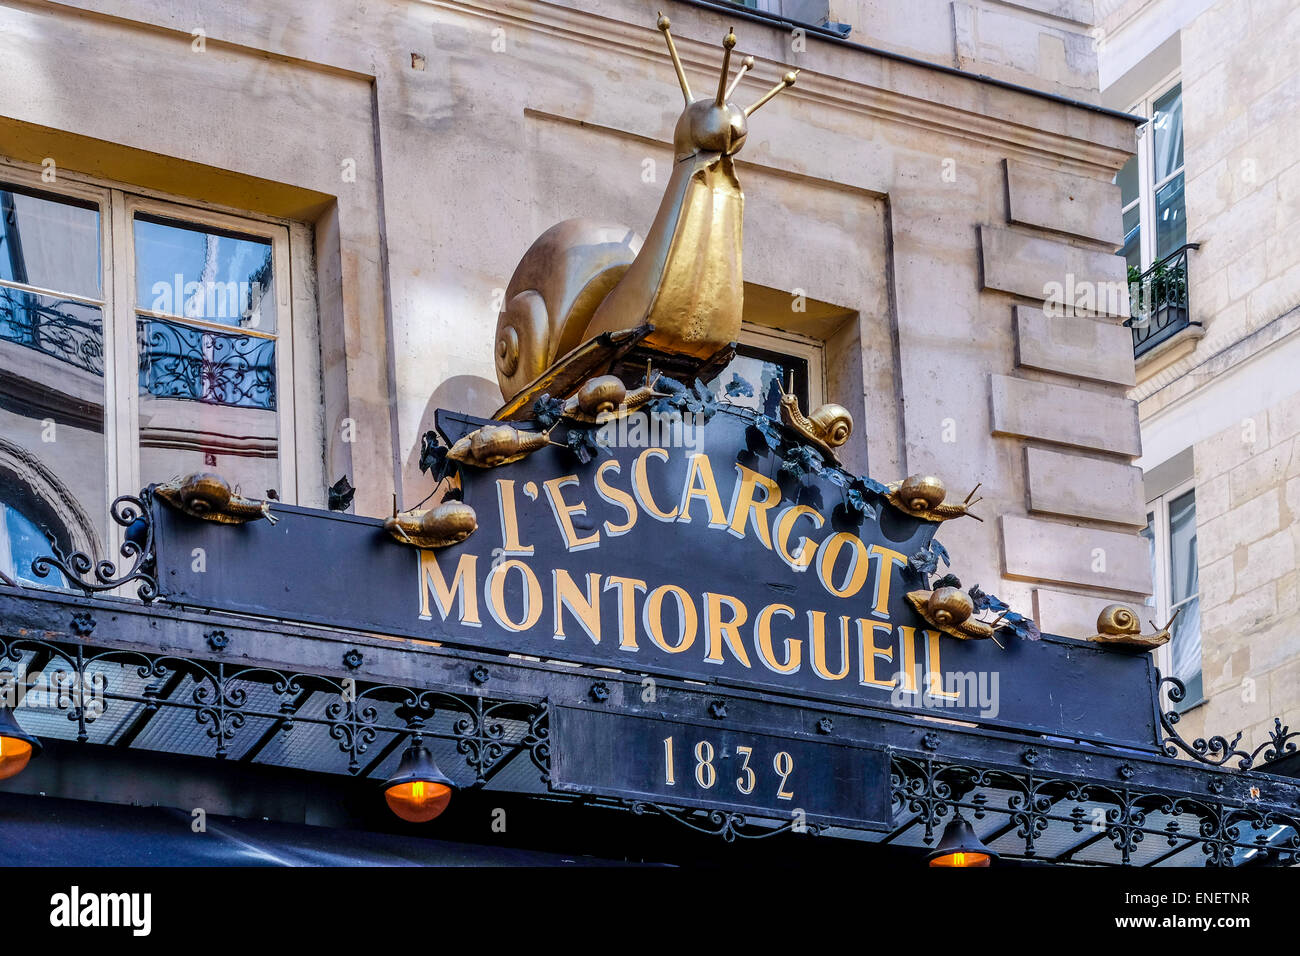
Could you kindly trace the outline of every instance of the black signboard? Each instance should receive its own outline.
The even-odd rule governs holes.
[[[795,824],[818,823],[872,830],[892,829],[889,749],[860,743],[771,734],[711,724],[669,720],[641,713],[620,713],[575,706],[553,708],[551,787],[556,790],[678,806],[728,810]]]
[[[958,640],[931,628],[906,601],[906,592],[929,584],[907,559],[928,546],[940,524],[911,517],[880,499],[865,514],[846,508],[844,488],[830,477],[788,468],[780,455],[754,438],[753,415],[723,408],[706,424],[657,435],[623,435],[584,464],[567,448],[547,446],[516,462],[491,469],[462,468],[463,497],[477,514],[478,529],[460,545],[424,551],[392,539],[379,520],[273,504],[276,520],[225,526],[191,518],[155,501],[158,575],[162,597],[177,604],[234,611],[493,650],[917,713],[1154,750],[1153,672],[1150,657],[1057,638]],[[452,439],[477,422],[439,418]]]

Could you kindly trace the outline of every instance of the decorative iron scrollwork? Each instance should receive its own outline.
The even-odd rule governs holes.
[[[1248,770],[1254,768],[1259,757],[1265,764],[1297,750],[1295,738],[1300,737],[1300,731],[1293,732],[1276,717],[1268,741],[1250,750],[1238,748],[1244,733],[1238,732],[1231,741],[1219,734],[1208,739],[1198,738],[1189,743],[1175,729],[1182,716],[1176,710],[1159,713],[1160,723],[1165,735],[1161,742],[1162,749],[1167,756],[1178,757],[1180,752],[1208,766],[1222,767],[1235,758],[1237,770]],[[1182,681],[1174,677],[1162,677],[1157,670],[1158,691],[1167,688],[1170,701],[1176,705],[1185,699],[1186,689]]]
[[[823,825],[792,819],[774,827],[762,827],[751,823],[743,813],[718,809],[708,810],[689,810],[643,801],[634,801],[628,806],[632,813],[638,816],[649,814],[660,815],[699,833],[718,837],[729,843],[739,839],[763,839],[791,831],[817,835],[827,828]]]
[[[97,562],[84,552],[76,551],[66,557],[59,555],[43,555],[33,560],[32,569],[34,576],[44,578],[53,570],[59,570],[71,584],[88,594],[111,590],[135,581],[140,581],[137,593],[142,601],[149,603],[158,597],[155,562],[153,521],[150,506],[153,491],[151,486],[142,491],[139,496],[120,495],[111,505],[110,514],[115,523],[127,529],[126,538],[120,549],[120,556],[134,562],[127,572],[119,576],[115,563],[105,559]],[[94,580],[84,579],[93,570]]]

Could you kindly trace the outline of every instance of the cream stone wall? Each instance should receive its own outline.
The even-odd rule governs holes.
[[[0,154],[32,163],[63,156],[61,167],[198,201],[272,215],[295,224],[295,300],[313,283],[319,320],[320,383],[304,373],[300,408],[323,407],[319,422],[303,419],[299,457],[316,461],[298,499],[319,506],[327,483],[346,473],[357,487],[355,511],[376,516],[420,501],[431,488],[415,462],[437,406],[489,414],[500,401],[491,354],[498,296],[530,242],[558,219],[590,214],[646,230],[666,180],[681,97],[654,21],[658,5],[635,0],[460,2],[376,0],[297,5],[104,0],[96,3],[0,6],[0,57],[17,67],[0,76]],[[748,103],[791,65],[801,68],[798,84],[755,115],[737,168],[746,191],[745,280],[769,295],[815,299],[848,318],[828,330],[794,312],[768,324],[856,347],[853,370],[837,352],[826,398],[849,406],[860,426],[850,460],[868,459],[877,479],[936,472],[958,498],[980,482],[984,522],[956,521],[941,532],[960,576],[1039,616],[1045,631],[1085,635],[1105,602],[1141,600],[1151,587],[1135,530],[1141,519],[1124,471],[1139,452],[1128,342],[1114,332],[1123,310],[1085,309],[1074,327],[1047,326],[1049,285],[1123,280],[1112,251],[1120,225],[1113,175],[1134,150],[1133,123],[1120,116],[811,38],[796,51],[787,32],[686,4],[665,3],[686,69],[698,90],[716,82],[721,38],[731,24],[758,65],[737,99]],[[1076,50],[1088,13],[1084,2],[977,3],[978,55],[965,65],[1054,91],[1086,95],[1091,54]],[[873,43],[905,53],[920,39],[911,20],[879,21]],[[1001,71],[987,69],[997,36],[1029,37]],[[1116,495],[1070,494],[1070,488],[1117,488]],[[1074,39],[1043,42],[1055,30]]]
[[[1265,742],[1275,716],[1291,727],[1300,722],[1300,578],[1296,559],[1300,552],[1300,426],[1300,398],[1300,393],[1266,411],[1194,445],[1204,692],[1208,702],[1186,714],[1180,733],[1235,735],[1240,730],[1252,746]]]

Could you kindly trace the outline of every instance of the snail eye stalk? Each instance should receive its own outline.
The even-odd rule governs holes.
[[[684,98],[688,106],[692,101],[692,94],[670,31],[671,21],[660,12],[657,24],[658,28],[663,32],[671,59],[673,63]]]

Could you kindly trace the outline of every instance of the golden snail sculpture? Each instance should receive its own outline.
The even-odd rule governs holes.
[[[799,407],[797,396],[781,390],[780,413],[782,422],[820,450],[829,462],[836,463],[835,449],[845,444],[851,435],[854,425],[851,413],[841,405],[830,403],[824,404],[815,409],[810,416],[805,416]]]
[[[613,375],[602,375],[587,380],[572,397],[565,402],[563,413],[565,418],[586,423],[596,423],[606,416],[620,416],[636,410],[655,398],[663,396],[649,384],[629,391],[621,379]]]
[[[1141,634],[1141,626],[1137,615],[1131,608],[1118,604],[1107,605],[1100,613],[1097,622],[1098,633],[1087,639],[1091,642],[1107,646],[1116,646],[1136,648],[1145,650],[1161,646],[1170,640],[1172,626],[1182,609],[1178,609],[1165,627],[1147,635]]]
[[[154,495],[173,507],[192,517],[225,524],[240,524],[263,517],[273,525],[278,519],[270,512],[270,501],[244,497],[233,491],[228,483],[218,475],[211,473],[197,473],[154,486]]]
[[[445,501],[437,506],[426,511],[414,511],[396,515],[385,520],[384,529],[394,540],[420,548],[441,548],[451,546],[467,539],[477,528],[477,518],[473,508],[461,501]]]
[[[888,498],[890,503],[907,514],[926,520],[939,522],[968,515],[980,521],[984,520],[969,510],[983,498],[972,499],[980,485],[976,485],[961,503],[946,502],[946,487],[938,477],[927,475],[912,475],[901,481],[890,484]]]
[[[527,432],[505,424],[492,424],[483,426],[458,440],[447,453],[447,457],[460,463],[481,468],[493,468],[517,461],[550,443],[548,432]]]
[[[934,590],[918,590],[907,593],[907,598],[919,615],[931,626],[946,634],[964,640],[993,638],[994,626],[974,618],[974,602],[967,593],[956,587],[942,587]]]

